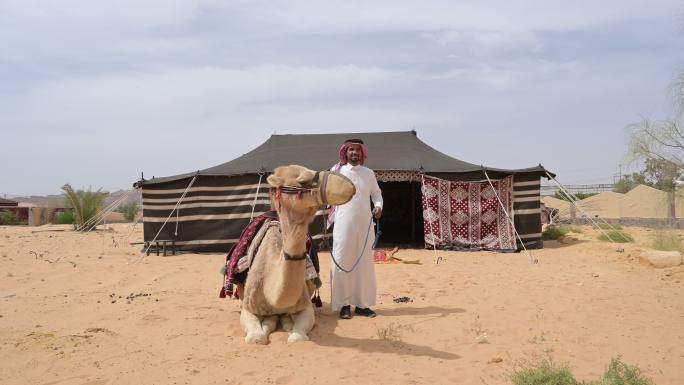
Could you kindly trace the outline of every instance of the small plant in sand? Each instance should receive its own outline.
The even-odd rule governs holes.
[[[593,381],[585,382],[576,380],[571,370],[567,364],[556,364],[552,360],[546,359],[542,360],[534,367],[521,369],[510,375],[511,380],[514,385],[656,385],[651,379],[642,375],[641,371],[638,367],[629,365],[621,361],[619,356],[616,358],[612,358],[606,370],[600,379]]]
[[[544,359],[538,363],[535,367],[522,369],[515,372],[511,375],[511,380],[514,385],[578,385],[570,369],[567,365],[559,365],[548,359]]]
[[[619,243],[631,243],[635,241],[632,236],[626,232],[621,230],[608,230],[601,233],[598,237],[599,240],[604,241]]]
[[[408,325],[402,325],[392,322],[385,327],[381,327],[376,330],[376,334],[380,340],[384,340],[388,341],[393,345],[397,344],[401,344],[401,331],[404,330],[409,331],[413,331],[412,326]]]
[[[75,221],[73,226],[77,229],[83,228],[87,224],[92,224],[93,226],[88,230],[92,230],[95,227],[92,219],[97,215],[105,199],[108,194],[100,191],[101,189],[93,192],[90,187],[87,191],[81,190],[75,191],[68,183],[61,187],[66,196],[67,201],[73,209]]]
[[[684,251],[684,246],[681,239],[677,233],[670,231],[656,231],[653,235],[653,241],[652,246],[655,250],[668,251]]]

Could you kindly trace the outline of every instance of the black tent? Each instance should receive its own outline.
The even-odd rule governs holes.
[[[142,189],[144,232],[145,241],[156,239],[174,239],[179,250],[203,252],[226,252],[252,217],[260,214],[269,209],[268,186],[264,178],[279,165],[299,164],[315,170],[327,170],[336,162],[339,147],[346,138],[361,138],[368,146],[370,154],[366,166],[376,171],[385,202],[385,208],[382,223],[382,242],[394,244],[422,244],[424,239],[421,203],[420,174],[429,175],[448,180],[463,181],[480,181],[485,179],[485,172],[493,179],[514,175],[514,225],[527,247],[541,247],[540,190],[540,177],[546,177],[546,171],[541,165],[523,169],[499,169],[468,163],[441,153],[420,140],[414,131],[400,132],[286,135],[273,135],[265,142],[253,150],[235,159],[217,166],[186,174],[138,181],[135,186]],[[311,228],[317,238],[326,237],[322,218],[325,210],[320,210]]]

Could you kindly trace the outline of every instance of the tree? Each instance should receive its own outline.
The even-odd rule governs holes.
[[[619,181],[614,184],[613,191],[619,193],[626,193],[630,191],[634,188],[641,184],[648,184],[644,175],[643,171],[638,173],[633,173],[629,175],[624,175]]]
[[[670,192],[675,190],[675,185],[674,181],[682,175],[682,170],[678,168],[668,161],[651,159],[645,160],[645,169],[639,172],[624,176],[614,185],[613,192],[626,193],[641,184],[646,185],[664,191]]]
[[[626,127],[629,137],[629,152],[635,159],[660,161],[668,163],[679,170],[684,170],[684,133],[681,128],[684,121],[684,70],[675,80],[672,87],[673,91],[675,113],[673,118],[657,121],[644,119],[640,122],[631,124]]]
[[[73,207],[74,219],[74,228],[79,229],[83,228],[87,223],[93,225],[89,230],[94,229],[95,227],[92,219],[95,217],[100,210],[105,199],[108,194],[100,191],[101,189],[94,191],[90,188],[86,191],[82,190],[75,191],[68,183],[61,187],[65,194],[68,203]]]

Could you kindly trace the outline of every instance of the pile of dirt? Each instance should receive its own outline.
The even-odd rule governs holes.
[[[591,217],[612,218],[656,218],[661,219],[668,218],[668,193],[645,185],[640,185],[626,193],[604,192],[579,201],[575,216],[580,217],[584,214]],[[571,206],[568,202],[551,197],[543,197],[542,202],[548,207],[558,209],[560,218],[569,218],[571,214]],[[677,195],[675,199],[676,217],[684,217],[684,196]]]

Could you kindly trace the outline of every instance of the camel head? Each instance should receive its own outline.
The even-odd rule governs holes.
[[[289,210],[306,212],[313,216],[318,208],[325,205],[339,205],[348,202],[355,195],[355,188],[352,182],[343,175],[327,171],[316,172],[302,166],[291,165],[278,167],[267,179],[268,183],[272,186],[272,198],[278,201],[281,207]]]

